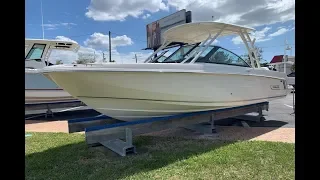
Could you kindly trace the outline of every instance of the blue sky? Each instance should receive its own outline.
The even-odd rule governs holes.
[[[279,55],[284,53],[284,45],[285,39],[292,47],[292,55],[295,54],[294,4],[294,0],[244,0],[240,1],[232,0],[220,0],[218,1],[208,0],[119,0],[115,1],[111,0],[42,0],[44,28],[44,33],[45,39],[70,39],[75,41],[81,45],[82,52],[90,52],[95,51],[100,57],[103,51],[107,51],[108,47],[107,36],[110,30],[114,46],[112,52],[117,62],[134,62],[134,54],[138,53],[138,59],[142,61],[151,51],[141,50],[147,46],[146,29],[147,24],[184,8],[191,11],[193,15],[193,21],[209,21],[214,14],[214,20],[250,26],[255,28],[258,31],[253,35],[257,38],[256,45],[264,50],[263,57],[265,60],[270,61],[274,55]],[[41,0],[26,0],[26,5],[25,30],[26,38],[42,38],[41,15]],[[218,45],[225,47],[240,55],[243,55],[245,49],[243,45],[238,43],[237,39],[227,38],[219,39]],[[76,59],[74,55],[58,54],[53,55],[53,60],[56,58],[67,57],[66,62],[70,62]]]

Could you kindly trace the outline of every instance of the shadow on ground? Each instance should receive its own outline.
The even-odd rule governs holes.
[[[244,121],[251,127],[275,127],[279,128],[287,124],[288,124],[288,122],[276,120],[266,120],[264,121],[259,122],[249,121]],[[215,121],[215,125],[222,126],[243,126],[243,123],[242,125],[241,120],[233,118],[227,118],[229,119],[224,119]]]
[[[229,141],[244,141],[251,140],[260,136],[264,135],[268,133],[276,130],[280,128],[282,126],[264,127],[252,127],[232,126],[224,124],[216,125],[216,133],[210,133],[211,127],[212,126],[208,123],[202,123],[200,129],[196,130],[192,130],[185,128],[181,128],[169,129],[161,131],[145,134],[142,136],[163,137],[175,137],[195,139],[203,139]],[[277,139],[271,139],[274,141],[283,141],[285,140]],[[281,125],[282,123],[276,122]]]

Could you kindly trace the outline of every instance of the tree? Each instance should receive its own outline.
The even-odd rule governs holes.
[[[62,60],[56,60],[56,64],[55,62],[56,65],[63,64]]]
[[[93,63],[97,61],[95,60],[97,56],[98,55],[93,54],[83,53],[78,53],[78,61],[77,59],[75,63],[78,64],[82,64]]]
[[[214,55],[214,59],[215,59],[217,63],[226,63],[228,64],[232,62],[232,59],[230,59],[229,55],[221,51],[222,52],[217,52],[215,56]]]
[[[263,56],[262,55],[263,51],[262,48],[256,47],[257,51],[257,58],[260,63],[263,59]],[[243,57],[245,61],[249,64],[251,64],[249,54],[247,53],[241,56],[242,57]],[[254,57],[254,53],[252,53],[253,58]]]

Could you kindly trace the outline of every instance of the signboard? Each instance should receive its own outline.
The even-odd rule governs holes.
[[[156,49],[162,45],[163,41],[162,34],[168,29],[175,26],[191,22],[191,13],[190,11],[186,12],[186,11],[187,10],[183,9],[175,13],[165,17],[161,19],[151,23],[146,26],[147,36],[147,49]]]

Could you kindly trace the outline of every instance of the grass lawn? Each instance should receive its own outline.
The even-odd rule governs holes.
[[[104,180],[109,179],[176,179],[215,179],[257,179],[261,180],[272,179],[294,179],[294,155],[295,151],[294,144],[256,141],[230,142],[215,142],[207,140],[191,140],[179,138],[147,137],[138,137],[134,139],[138,154],[125,157],[121,157],[102,147],[88,148],[85,142],[83,134],[45,133],[31,133],[32,137],[26,137],[26,147],[25,164],[26,179],[43,179],[47,180],[52,179],[56,180],[61,179],[75,180],[84,179]]]

